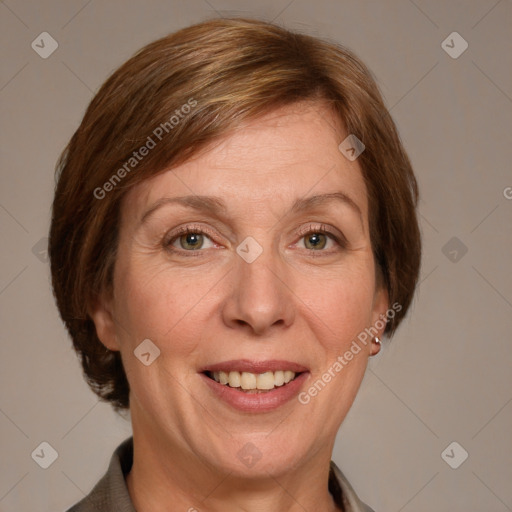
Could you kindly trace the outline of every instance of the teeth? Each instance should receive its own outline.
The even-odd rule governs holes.
[[[256,375],[248,372],[242,372],[241,375],[240,380],[240,384],[241,388],[245,390],[256,389],[256,384],[257,380]]]
[[[264,390],[269,389],[273,389],[275,384],[275,380],[274,373],[272,372],[266,372],[262,374],[258,374],[256,378],[256,385],[257,389]]]
[[[229,371],[228,383],[230,387],[241,387],[241,376],[239,372],[235,371],[231,371],[230,373]]]
[[[290,371],[285,371],[284,374],[284,382],[287,383],[289,382],[294,378],[295,374],[294,372]]]
[[[213,379],[221,384],[236,388],[240,388],[244,390],[270,390],[275,387],[279,387],[293,380],[296,376],[295,372],[287,370],[281,370],[274,372],[266,372],[261,374],[257,374],[246,372],[230,371],[229,373],[221,371],[217,372],[213,372]]]
[[[274,385],[280,387],[278,386],[282,386],[285,382],[284,377],[284,372],[282,371],[278,371],[274,372]]]

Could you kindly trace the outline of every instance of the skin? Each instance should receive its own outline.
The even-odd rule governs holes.
[[[337,510],[327,488],[328,472],[335,436],[358,391],[369,357],[378,352],[380,345],[370,342],[305,406],[295,398],[274,410],[258,414],[238,411],[216,397],[197,372],[205,365],[233,359],[288,359],[306,366],[310,373],[301,391],[307,390],[349,347],[360,331],[373,325],[388,308],[388,292],[377,286],[369,233],[367,192],[359,164],[344,158],[337,145],[348,135],[329,109],[319,103],[287,106],[245,124],[234,133],[188,162],[143,182],[130,190],[122,205],[119,248],[115,267],[113,296],[103,294],[90,310],[100,339],[110,350],[120,350],[130,385],[130,406],[134,440],[134,464],[126,480],[130,495],[138,512],[172,510],[225,511]],[[142,215],[159,199],[186,195],[215,196],[225,201],[226,213],[216,214],[170,203],[157,209],[141,224]],[[295,200],[340,190],[354,201],[361,213],[343,201],[332,201],[295,213],[289,211]],[[160,356],[149,366],[142,365],[132,352],[147,337],[160,349]],[[263,253],[250,265],[237,254],[236,247],[249,235],[261,245]],[[189,224],[209,231],[201,240],[177,236],[168,243],[175,228]],[[251,467],[244,465],[236,453],[249,442],[261,452],[261,459]],[[317,233],[321,223],[338,238],[346,237],[345,247],[321,233],[315,237],[296,230],[312,226],[311,233]]]

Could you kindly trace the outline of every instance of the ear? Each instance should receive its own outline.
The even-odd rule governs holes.
[[[113,311],[113,298],[102,292],[88,309],[89,315],[95,324],[97,336],[105,347],[112,351],[119,351],[120,348],[116,333],[116,326]]]
[[[376,290],[374,297],[372,313],[372,326],[379,332],[375,335],[381,340],[387,324],[387,312],[389,308],[389,294],[386,286],[379,285]],[[372,343],[371,351],[371,355],[376,355],[380,350],[381,345],[376,343]]]

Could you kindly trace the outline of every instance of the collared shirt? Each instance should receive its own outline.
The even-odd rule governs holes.
[[[133,437],[130,437],[118,446],[112,456],[108,470],[88,495],[66,512],[136,512],[128,491],[125,479],[131,468],[133,461]],[[337,466],[331,460],[329,479],[329,490],[338,506],[342,507],[345,512],[373,512],[371,508],[361,502],[345,477]]]

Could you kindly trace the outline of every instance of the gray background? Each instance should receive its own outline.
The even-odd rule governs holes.
[[[371,363],[355,404],[339,432],[334,457],[362,498],[378,511],[512,511],[512,388],[511,383],[512,275],[510,271],[512,191],[511,141],[512,125],[512,5],[509,0],[437,1],[367,1],[287,0],[245,1],[213,0],[47,1],[9,0],[0,4],[3,64],[1,77],[3,154],[1,175],[0,324],[0,436],[1,440],[0,507],[1,512],[62,511],[84,496],[106,470],[113,449],[132,432],[128,420],[115,415],[107,404],[99,403],[82,379],[79,365],[53,302],[44,248],[49,222],[56,159],[81,120],[85,107],[109,73],[145,44],[182,27],[214,16],[251,15],[340,42],[355,51],[374,72],[411,158],[421,187],[421,222],[425,245],[421,284],[410,315],[394,339]],[[42,31],[48,31],[60,46],[48,59],[42,59],[30,46]],[[58,459],[45,471],[30,456],[43,440],[58,451]],[[453,470],[440,455],[453,440],[469,453],[467,461]],[[454,60],[440,44],[455,30],[470,44],[467,50]],[[461,448],[448,453],[452,462],[460,461]]]

